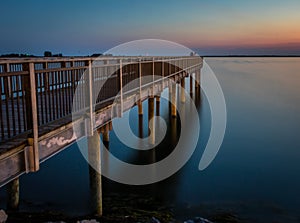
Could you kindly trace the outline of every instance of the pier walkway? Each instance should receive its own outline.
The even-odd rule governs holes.
[[[18,189],[18,178],[21,174],[38,171],[40,163],[46,160],[62,150],[77,139],[86,136],[88,132],[99,131],[107,138],[108,132],[111,128],[110,121],[115,117],[121,117],[122,113],[134,106],[139,105],[139,114],[142,114],[142,101],[157,96],[167,87],[172,88],[171,80],[184,86],[185,77],[194,75],[195,87],[199,89],[200,75],[200,70],[202,66],[202,58],[198,56],[186,56],[182,57],[101,57],[97,58],[85,57],[39,58],[28,58],[20,59],[4,58],[0,59],[0,163],[0,187],[10,182],[12,194]],[[86,111],[86,117],[72,118],[72,114],[78,111]],[[73,122],[82,126],[82,132],[73,132]],[[128,89],[127,84],[135,80],[139,80]],[[172,106],[172,115],[176,116],[176,107]],[[11,202],[11,206],[16,205],[16,199]],[[193,82],[191,77],[191,92]],[[149,76],[154,78],[144,78]],[[177,97],[174,92],[173,97]]]

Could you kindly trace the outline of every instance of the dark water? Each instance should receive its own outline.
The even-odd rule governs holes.
[[[104,179],[104,193],[137,194],[159,197],[163,203],[174,206],[176,215],[182,219],[201,215],[210,212],[216,212],[221,211],[236,214],[243,220],[262,222],[300,222],[300,98],[300,58],[212,58],[206,60],[216,75],[222,87],[227,105],[227,126],[224,141],[217,156],[210,166],[203,171],[198,171],[198,165],[210,133],[210,109],[203,91],[200,97],[193,96],[198,108],[201,125],[201,131],[197,147],[189,162],[178,172],[171,177],[159,183],[146,186],[130,186],[116,183]],[[42,165],[39,172],[21,176],[21,210],[57,210],[71,214],[82,214],[89,213],[90,208],[89,201],[88,165],[77,148],[74,144]],[[169,125],[167,136],[154,152],[157,160],[164,158],[171,152],[180,134],[180,124],[173,121],[169,118],[167,101],[161,103],[161,114]],[[148,163],[153,161],[153,150],[147,153],[139,154],[123,145],[112,132],[109,148],[112,153],[119,158],[134,163]],[[135,107],[130,114],[130,123],[134,133],[138,134],[138,126],[137,111]],[[147,102],[144,106],[143,134],[147,135]],[[5,188],[0,188],[1,207],[5,207]],[[172,129],[175,125],[177,130]]]

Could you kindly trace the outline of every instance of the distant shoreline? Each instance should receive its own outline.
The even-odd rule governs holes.
[[[98,56],[92,55],[81,56],[77,55],[59,56],[54,55],[49,57],[32,55],[15,55],[17,54],[12,55],[4,54],[5,55],[0,55],[0,59],[11,58],[78,58],[89,57],[93,58],[98,57],[112,56],[113,58],[113,55],[96,55]],[[262,57],[279,58],[295,58],[300,57],[300,55],[199,55],[199,56],[204,58],[213,57],[225,57],[232,58],[237,57],[241,58],[252,57],[257,57],[264,58]]]
[[[300,57],[300,55],[201,55],[201,57]]]

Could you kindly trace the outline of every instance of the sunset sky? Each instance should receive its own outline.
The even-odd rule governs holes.
[[[275,0],[241,1],[232,0],[224,1],[211,0],[157,1],[159,0],[146,1],[138,0],[118,1],[104,0],[84,1],[75,0],[71,1],[61,0],[41,1],[29,0],[25,1],[9,0],[2,0],[0,7],[0,25],[1,29],[0,40],[0,54],[16,52],[42,55],[45,50],[49,50],[55,53],[61,52],[65,55],[82,55],[103,52],[119,44],[129,41],[147,38],[155,38],[173,41],[194,49],[201,54],[295,54],[300,54],[300,0]]]

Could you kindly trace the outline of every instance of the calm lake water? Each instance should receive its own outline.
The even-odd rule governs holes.
[[[204,215],[209,212],[226,212],[235,214],[244,222],[300,222],[300,74],[300,58],[207,58],[207,62],[215,73],[223,90],[227,107],[227,127],[223,143],[217,156],[210,166],[203,171],[198,171],[198,165],[210,133],[210,111],[207,99],[203,93],[198,97],[194,97],[199,112],[201,131],[197,147],[189,162],[178,172],[169,178],[159,183],[146,186],[130,186],[117,183],[104,179],[103,186],[104,193],[129,194],[140,194],[159,197],[167,205],[173,205],[177,218],[184,219]],[[21,210],[57,210],[65,213],[82,215],[90,212],[88,165],[75,144],[41,165],[41,170],[36,173],[24,175],[20,179],[21,189]],[[177,131],[172,130],[172,124],[168,114],[168,103],[163,101],[161,105],[161,115],[166,121],[169,127],[165,138],[155,151],[157,160],[164,158],[169,154],[176,143],[176,139],[180,134],[180,126],[177,122]],[[119,158],[134,163],[148,163],[151,152],[137,155],[137,153],[123,145],[111,131],[110,151]],[[137,111],[135,107],[130,113],[130,123],[133,131],[137,134],[138,128]],[[5,188],[0,188],[0,208],[5,208]],[[147,132],[147,103],[144,101],[144,136]]]

